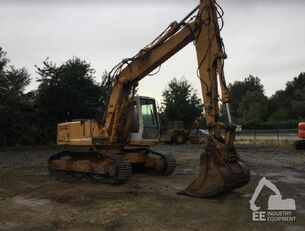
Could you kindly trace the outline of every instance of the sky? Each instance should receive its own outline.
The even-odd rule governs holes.
[[[109,71],[124,58],[131,57],[152,41],[173,21],[179,21],[193,9],[200,1],[196,0],[78,0],[0,0],[0,46],[7,52],[7,56],[16,68],[26,67],[31,75],[33,81],[27,90],[37,89],[38,84],[34,81],[37,77],[35,65],[40,66],[47,57],[58,66],[74,56],[87,60],[96,71],[96,81],[100,83],[102,74],[105,70]],[[305,18],[305,1],[299,0],[217,0],[225,11],[224,20],[225,24],[221,34],[224,40],[228,58],[225,64],[225,72],[227,83],[232,83],[237,80],[242,80],[251,74],[260,78],[265,87],[266,95],[271,96],[275,91],[285,88],[286,82],[291,80],[301,72],[305,71],[305,32],[304,28]],[[161,66],[161,71],[157,75],[145,77],[139,84],[139,94],[154,97],[161,101],[162,91],[173,77],[179,78],[184,77],[191,82],[193,86],[200,94],[200,83],[196,76],[197,66],[195,49],[192,42]]]

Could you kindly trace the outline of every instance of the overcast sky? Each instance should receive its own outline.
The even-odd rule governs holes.
[[[100,81],[103,70],[111,70],[113,66],[124,58],[131,57],[163,31],[174,20],[180,20],[200,2],[193,0],[132,0],[97,0],[93,1],[69,0],[56,0],[50,1],[44,0],[0,0],[0,46],[6,51],[12,65],[19,67],[27,67],[34,81],[37,76],[34,65],[41,66],[43,61],[48,57],[59,65],[74,56],[87,60],[96,71],[96,80]],[[242,80],[250,74],[260,77],[268,96],[272,95],[275,91],[284,88],[286,82],[305,70],[305,1],[299,0],[219,0],[218,2],[223,8],[225,12],[225,26],[222,33],[228,56],[225,66],[225,71],[227,82]],[[162,90],[173,77],[179,78],[183,76],[192,82],[193,86],[200,91],[199,81],[196,76],[197,65],[194,45],[190,44],[164,64],[158,74],[152,77],[147,77],[141,81],[139,93],[160,99]],[[38,85],[33,81],[29,89],[35,89]]]

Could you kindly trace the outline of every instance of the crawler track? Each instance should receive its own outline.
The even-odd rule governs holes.
[[[84,152],[78,151],[64,151],[54,155],[49,158],[48,165],[49,171],[51,175],[64,179],[68,178],[81,179],[89,179],[94,182],[100,183],[117,184],[121,184],[127,181],[131,174],[131,167],[128,161],[120,155],[113,155],[108,153],[104,153],[96,151],[88,151]]]
[[[111,154],[106,151],[63,151],[50,157],[48,161],[48,166],[50,174],[61,180],[69,180],[90,181],[96,183],[119,184],[125,183],[129,178],[131,174],[131,166],[128,160],[127,160],[129,152],[138,152],[145,156],[145,162],[136,164],[137,167],[133,164],[134,169],[138,167],[148,173],[165,176],[170,175],[176,169],[176,161],[172,154],[164,154],[145,148],[137,148],[135,149],[123,150],[121,154]],[[151,162],[148,165],[146,161]]]

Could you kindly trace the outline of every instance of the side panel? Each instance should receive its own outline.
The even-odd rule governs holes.
[[[79,121],[63,123],[58,124],[57,129],[57,144],[60,145],[92,145],[92,137],[98,137],[100,136],[99,131],[99,127],[98,123],[94,120],[86,120],[84,121]]]

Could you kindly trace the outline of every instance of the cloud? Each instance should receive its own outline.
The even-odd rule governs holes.
[[[47,56],[58,65],[75,55],[90,62],[93,68],[97,70],[97,77],[101,76],[105,69],[109,70],[118,62],[127,57],[131,57],[147,44],[153,40],[174,20],[180,21],[184,16],[197,5],[199,1],[171,1],[160,0],[124,1],[114,0],[110,1],[54,0],[50,1],[26,0],[21,1],[13,0],[8,1],[0,0],[0,25],[1,45],[8,53],[8,57],[16,67],[28,67],[34,79],[36,75],[34,65],[40,65]],[[222,0],[218,1],[225,11],[225,26],[222,32],[223,39],[227,49],[228,57],[225,68],[228,83],[237,80],[242,80],[250,74],[260,77],[268,95],[285,86],[286,81],[290,80],[304,70],[303,62],[305,58],[305,33],[302,29],[305,19],[305,1],[284,1],[280,0],[274,1]],[[140,84],[142,88],[141,93],[156,96],[161,95],[162,88],[174,77],[178,78],[183,76],[192,81],[199,91],[200,85],[196,75],[196,55],[193,45],[189,45],[163,65],[160,72],[157,76],[145,78]],[[32,88],[38,86],[33,83]]]
[[[74,5],[107,5],[111,5],[122,6],[131,5],[135,6],[136,5],[140,6],[149,5],[170,5],[174,4],[183,5],[187,5],[191,3],[198,4],[199,2],[200,1],[192,0],[159,0],[1,0],[1,3],[10,4],[26,4],[45,5],[49,5],[47,4],[56,5],[61,5],[65,4]]]

